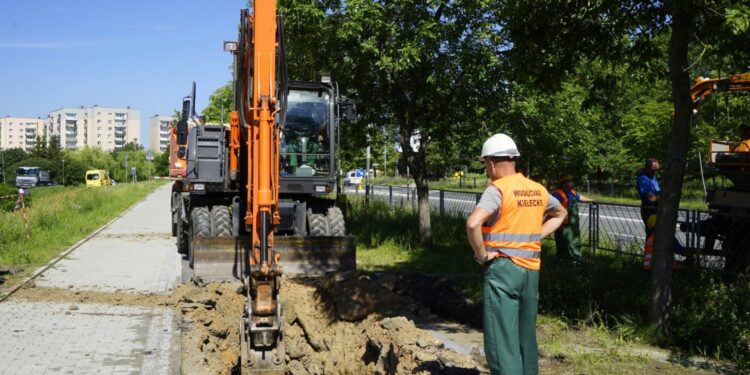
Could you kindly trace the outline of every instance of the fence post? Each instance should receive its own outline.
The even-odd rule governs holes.
[[[592,249],[595,254],[598,248],[599,244],[599,205],[595,201],[592,205],[593,213],[589,216],[591,216],[592,229],[593,229],[591,233],[593,234],[592,241]]]
[[[417,202],[418,200],[416,188],[415,187],[412,191],[412,209],[415,210],[417,209]]]
[[[391,185],[389,185],[389,205],[392,206],[393,204],[393,186]]]
[[[476,188],[476,177],[473,177],[473,188]]]
[[[439,212],[440,216],[443,216],[445,213],[445,209],[444,205],[445,199],[445,191],[443,190],[439,190]]]

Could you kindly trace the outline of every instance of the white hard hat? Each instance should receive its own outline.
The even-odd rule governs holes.
[[[519,157],[520,154],[514,141],[507,134],[499,133],[492,136],[483,143],[481,158],[489,156],[498,157]]]

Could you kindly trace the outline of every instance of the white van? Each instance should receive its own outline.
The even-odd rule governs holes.
[[[344,180],[344,184],[345,186],[354,185],[358,185],[362,182],[363,176],[362,172],[361,172],[357,170],[351,170],[346,173]]]

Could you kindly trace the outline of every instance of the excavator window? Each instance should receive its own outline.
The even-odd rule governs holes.
[[[286,121],[282,130],[280,146],[282,176],[311,177],[329,175],[331,162],[329,149],[330,119],[330,103],[331,97],[328,92],[315,90],[289,90]]]

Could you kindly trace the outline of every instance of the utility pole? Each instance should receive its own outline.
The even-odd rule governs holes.
[[[371,147],[368,141],[368,145],[366,149],[366,160],[365,181],[365,204],[367,208],[369,201],[368,192],[370,184],[369,183],[370,158],[371,152]]]
[[[65,160],[63,157],[62,162],[62,172],[63,186],[67,185],[66,184],[65,179]]]

